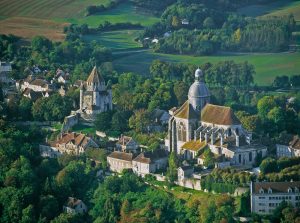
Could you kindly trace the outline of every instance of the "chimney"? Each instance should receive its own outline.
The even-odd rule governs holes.
[[[240,136],[236,135],[236,146],[239,147],[239,137]]]
[[[207,145],[208,141],[208,135],[209,134],[205,133],[205,142]]]
[[[214,142],[214,133],[212,131],[211,138],[211,143],[213,146]]]

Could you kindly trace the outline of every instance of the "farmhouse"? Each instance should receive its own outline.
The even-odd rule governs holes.
[[[87,206],[85,204],[82,200],[71,197],[69,197],[67,202],[65,206],[63,206],[63,210],[67,213],[74,214],[79,214],[86,213],[88,210]]]
[[[139,145],[132,137],[121,135],[121,136],[117,142],[116,145],[116,149],[123,152],[127,152],[136,153],[138,149]]]
[[[120,173],[125,169],[132,169],[132,161],[134,157],[135,156],[131,153],[127,153],[118,151],[115,151],[113,152],[107,156],[107,160],[109,167],[111,171]]]

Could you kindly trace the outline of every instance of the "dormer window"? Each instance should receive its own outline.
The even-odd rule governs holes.
[[[264,192],[265,191],[261,188],[260,187],[259,193],[263,194]]]
[[[272,189],[270,187],[268,190],[269,195],[270,194],[272,193]]]
[[[292,193],[292,190],[289,186],[288,191],[288,193]]]
[[[299,193],[299,188],[297,187],[295,187],[295,193]]]

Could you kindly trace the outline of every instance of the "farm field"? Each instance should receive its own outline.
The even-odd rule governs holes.
[[[232,60],[236,62],[242,62],[247,61],[255,66],[256,73],[254,76],[254,80],[257,85],[270,85],[275,77],[279,75],[288,75],[288,76],[300,73],[299,69],[300,63],[300,53],[291,53],[261,54],[243,54],[229,55],[207,56],[199,57],[180,55],[160,54],[149,52],[142,52],[131,55],[127,55],[114,61],[114,66],[118,72],[127,72],[131,71],[146,75],[149,74],[149,67],[153,60],[158,59],[171,62],[178,63],[186,63],[200,65],[208,62],[215,63],[220,62],[218,61]]]
[[[30,39],[35,36],[37,35],[41,35],[55,41],[63,41],[65,37],[65,35],[63,32],[63,27],[69,25],[66,23],[57,23],[53,21],[44,19],[36,19],[20,17],[12,17],[4,20],[0,20],[0,33],[3,34],[13,34],[17,36],[20,36],[26,39]]]
[[[137,42],[133,40],[138,36],[138,35],[141,30],[118,30],[120,31],[115,31],[105,32],[100,34],[94,35],[86,35],[82,38],[86,41],[91,41],[95,40],[96,41],[100,44],[113,50],[118,50],[131,49],[141,47],[141,45]]]
[[[87,24],[92,27],[97,27],[104,22],[107,21],[114,24],[117,23],[122,23],[126,22],[135,23],[139,23],[144,26],[148,26],[154,24],[154,23],[159,21],[159,18],[153,16],[142,14],[136,11],[134,5],[130,3],[124,3],[117,6],[117,7],[107,11],[100,13],[102,14],[96,15],[92,15],[87,17],[75,18],[72,17],[67,19],[59,19],[56,21],[62,21],[77,24]]]
[[[242,14],[248,16],[255,17],[260,16],[264,17],[265,16],[279,16],[288,15],[291,13],[295,14],[294,15],[296,20],[300,20],[300,3],[299,1],[287,0],[282,1],[278,0],[268,4],[261,4],[253,5],[241,8],[238,11]]]
[[[16,0],[2,0],[0,3],[0,20],[1,24],[0,31],[1,34],[12,34],[27,38],[31,38],[37,35],[43,35],[53,40],[58,41],[63,40],[64,37],[63,32],[63,27],[71,23],[78,24],[88,24],[89,26],[96,27],[100,24],[108,21],[112,23],[125,22],[140,23],[143,25],[151,25],[160,19],[152,16],[140,14],[139,12],[136,12],[134,6],[129,3],[124,3],[115,8],[102,13],[101,15],[94,15],[85,17],[85,10],[87,6],[92,5],[106,4],[111,0],[66,0],[62,1],[58,0],[24,0],[20,1]]]

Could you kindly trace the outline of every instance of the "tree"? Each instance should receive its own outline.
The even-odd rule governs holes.
[[[186,82],[179,81],[174,84],[174,94],[175,94],[177,99],[178,105],[182,105],[186,100],[187,98],[187,94],[189,87]]]
[[[267,158],[263,160],[259,167],[260,167],[261,172],[264,174],[275,172],[277,172],[278,169],[276,160],[272,158]]]
[[[21,223],[35,223],[36,221],[34,210],[34,209],[33,205],[29,205],[29,206],[22,210],[22,216]]]
[[[20,101],[19,108],[19,113],[23,120],[30,120],[31,118],[31,114],[32,102],[29,98],[23,97],[22,97]]]
[[[130,117],[129,122],[129,127],[133,129],[138,133],[142,133],[146,131],[147,129],[147,127],[150,123],[150,114],[147,110],[143,109],[139,109],[141,110],[136,110],[132,116]]]
[[[172,21],[172,26],[176,28],[179,27],[180,23],[180,22],[177,16],[173,16]]]
[[[267,119],[267,116],[270,110],[276,106],[276,103],[273,96],[264,96],[263,98],[258,101],[257,106],[259,116],[264,120]]]
[[[167,176],[169,181],[173,183],[177,178],[177,169],[179,166],[179,161],[176,153],[173,150],[170,155],[168,161]]]
[[[107,112],[103,112],[99,114],[96,116],[95,125],[96,129],[100,131],[107,131],[111,128],[112,112],[108,111]]]
[[[203,27],[206,28],[211,29],[215,28],[215,23],[213,19],[214,18],[208,17],[203,21]]]
[[[42,217],[46,217],[46,219],[50,220],[54,218],[54,217],[58,215],[59,211],[59,204],[57,200],[54,196],[50,195],[45,195],[47,196],[42,196],[39,203],[39,207],[40,213]]]
[[[206,166],[208,168],[212,168],[214,165],[214,156],[210,149],[208,148],[207,147],[203,153],[204,161],[204,166]]]

